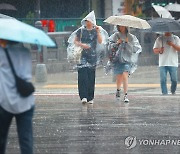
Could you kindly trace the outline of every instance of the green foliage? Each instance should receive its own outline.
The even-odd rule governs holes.
[[[26,19],[22,21],[24,22],[31,25],[34,25],[34,18],[35,16],[33,12],[29,11],[26,16]]]
[[[136,16],[143,19],[147,18],[145,17],[147,16],[143,13],[139,14]]]

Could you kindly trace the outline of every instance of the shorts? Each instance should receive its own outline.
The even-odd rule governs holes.
[[[130,70],[130,64],[126,63],[121,64],[123,63],[115,63],[113,68],[114,72],[114,75],[123,74],[123,72],[129,72]]]

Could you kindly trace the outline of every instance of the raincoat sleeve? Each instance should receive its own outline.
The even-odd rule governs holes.
[[[105,30],[100,26],[99,25],[100,29],[100,33],[102,38],[102,43],[99,43],[97,39],[97,43],[96,49],[97,57],[97,64],[98,64],[102,63],[106,55],[107,51],[107,44],[109,36],[106,30]]]
[[[134,73],[137,68],[137,64],[139,55],[142,51],[142,48],[136,36],[132,35],[133,40],[132,41],[131,43],[130,41],[130,45],[133,46],[133,49],[130,62],[130,73],[129,71],[130,74]]]
[[[75,38],[77,35],[78,37],[78,32],[80,37],[80,31],[82,30],[79,30],[83,27],[81,27],[79,28],[72,33],[68,39],[68,43],[70,44],[74,44]]]
[[[80,41],[81,29],[78,29],[76,33],[75,32],[75,37],[77,37]]]
[[[117,34],[115,33],[109,37],[108,42],[108,50],[111,51],[116,51],[118,48],[118,44],[116,43],[118,39]]]
[[[81,28],[84,28],[82,27],[80,27],[80,28],[74,31],[70,36],[68,40],[67,55],[67,59],[69,63],[72,63],[73,62],[75,57],[74,56],[75,41],[76,35],[78,38],[78,34],[80,38],[80,36]]]

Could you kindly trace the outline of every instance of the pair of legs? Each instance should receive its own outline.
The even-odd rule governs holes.
[[[166,95],[167,93],[168,95],[167,84],[167,72],[169,72],[171,81],[171,93],[174,94],[175,94],[175,93],[177,86],[177,67],[169,66],[161,66],[160,69],[160,79],[162,94]]]
[[[128,79],[130,67],[130,65],[125,63],[125,64],[120,63],[116,63],[114,66],[114,73],[116,76],[116,83],[117,87],[116,98],[120,98],[120,90],[123,83],[124,97],[124,102],[129,102],[129,99],[127,98],[128,86]]]
[[[33,107],[29,110],[23,113],[17,114],[13,114],[6,111],[1,107],[0,108],[0,152],[1,154],[5,154],[7,141],[8,134],[9,128],[11,124],[13,117],[15,117],[17,126],[17,129],[21,154],[33,154],[33,133],[32,124],[32,120],[34,109],[34,107]]]
[[[123,85],[124,93],[125,95],[128,91],[128,79],[130,68],[130,64],[126,63],[115,63],[114,66],[114,73],[116,76],[116,80],[117,90],[120,90],[122,83]]]
[[[84,98],[86,98],[88,102],[93,100],[94,98],[95,82],[95,68],[83,67],[85,68],[79,68],[78,71],[78,86],[79,94],[81,101]]]
[[[128,77],[129,73],[127,72],[123,72],[122,74],[118,74],[116,77],[116,82],[117,88],[119,91],[123,83],[123,85],[124,94],[127,94],[128,90]]]

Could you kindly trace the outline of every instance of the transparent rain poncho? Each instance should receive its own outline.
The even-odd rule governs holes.
[[[139,53],[143,52],[142,51],[141,45],[140,45],[138,40],[135,35],[130,34],[132,33],[127,33],[128,42],[125,42],[125,36],[124,36],[119,32],[115,32],[114,34],[109,37],[108,48],[108,52],[112,52],[112,49],[117,48],[116,54],[115,57],[116,62],[120,62],[123,56],[123,58],[124,62],[129,63],[131,68],[129,74],[132,74],[137,69],[137,65]],[[105,68],[106,72],[106,75],[113,67],[113,62],[109,61],[108,62]],[[116,42],[117,42],[118,39],[120,39],[120,37],[123,42],[118,46]]]
[[[102,35],[102,43],[97,42],[95,50],[96,54],[96,62],[92,64],[87,62],[86,63],[82,63],[81,53],[76,53],[77,45],[75,43],[75,39],[79,30],[82,32],[86,25],[85,26],[85,21],[87,20],[91,22],[95,27],[96,25],[96,21],[94,11],[91,11],[81,22],[81,24],[82,26],[73,32],[70,36],[68,40],[67,54],[67,58],[68,62],[70,62],[73,66],[73,68],[80,67],[94,67],[94,66],[102,64],[103,60],[105,57],[107,48],[108,34],[101,26],[99,26],[101,37]]]

